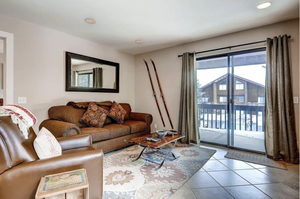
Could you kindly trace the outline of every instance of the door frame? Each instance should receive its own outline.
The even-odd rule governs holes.
[[[5,60],[3,70],[4,78],[3,76],[4,82],[3,80],[4,96],[4,104],[13,104],[14,98],[13,93],[14,95],[14,88],[13,84],[14,82],[13,78],[14,70],[14,44],[14,35],[11,33],[0,31],[0,38],[4,40],[4,48]]]

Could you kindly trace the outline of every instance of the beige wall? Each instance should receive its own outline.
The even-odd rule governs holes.
[[[71,100],[77,101],[86,100],[100,101],[101,100],[114,100],[118,102],[127,102],[131,104],[133,109],[135,104],[134,97],[134,78],[135,74],[134,61],[134,56],[116,50],[105,46],[101,45],[76,37],[44,27],[6,16],[0,14],[0,30],[14,34],[14,102],[16,105],[18,97],[27,97],[27,104],[23,104],[37,116],[39,123],[48,117],[47,112],[48,108],[54,105],[62,105]],[[120,93],[113,94],[105,93],[69,92],[65,92],[65,51],[72,52],[102,59],[120,63]],[[34,126],[36,130],[39,124]],[[88,32],[89,24],[86,29]]]
[[[151,88],[145,65],[144,66],[143,59],[149,60],[151,58],[155,61],[164,93],[171,116],[174,124],[174,128],[177,129],[178,124],[181,80],[181,58],[176,57],[180,54],[187,52],[200,51],[233,45],[257,41],[264,40],[268,37],[272,37],[282,34],[288,34],[292,36],[290,43],[290,51],[292,71],[293,89],[293,96],[299,96],[299,19],[288,21],[271,25],[230,34],[178,46],[143,54],[137,55],[135,59],[136,74],[135,78],[135,99],[136,103],[135,106],[137,111],[148,112],[152,114],[154,118],[153,124],[157,124],[159,129],[163,128],[152,94]],[[162,108],[167,130],[171,128],[168,122],[166,113],[165,113],[161,99],[158,94],[160,106]],[[297,132],[299,132],[299,105],[295,103],[295,108],[297,128]],[[155,78],[151,65],[152,78]],[[159,91],[155,80],[156,91],[159,93]]]

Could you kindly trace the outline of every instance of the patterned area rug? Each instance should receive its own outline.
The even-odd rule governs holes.
[[[263,165],[276,168],[283,169],[287,170],[285,163],[282,161],[275,161],[271,159],[267,158],[267,156],[265,155],[258,154],[247,152],[234,151],[230,151],[224,156],[227,158],[233,159],[240,160],[247,162]]]
[[[211,158],[216,151],[192,145],[186,147],[185,145],[177,146],[173,149],[173,153],[179,158],[172,161],[172,158],[168,159],[160,169],[156,170],[159,165],[145,160],[145,158],[159,163],[163,160],[163,156],[157,153],[151,153],[143,155],[143,158],[133,162],[133,160],[137,158],[143,148],[136,145],[114,152],[105,154],[104,161],[104,189],[103,198],[108,199],[149,199],[168,198],[173,194]]]

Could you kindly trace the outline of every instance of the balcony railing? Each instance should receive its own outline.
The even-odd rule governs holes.
[[[265,105],[234,105],[233,116],[233,127],[235,130],[250,131],[264,131],[265,121]],[[197,116],[199,127],[206,128],[223,129],[227,129],[228,121],[228,116],[227,105],[219,104],[208,104],[202,103],[204,104],[198,104]]]

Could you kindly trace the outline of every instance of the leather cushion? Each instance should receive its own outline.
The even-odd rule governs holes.
[[[104,123],[108,113],[108,111],[103,109],[95,104],[96,103],[91,102],[88,107],[87,111],[84,114],[80,120],[81,123],[84,123],[89,126],[96,127],[103,127]]]
[[[119,137],[130,134],[130,127],[125,125],[115,124],[110,124],[108,125],[104,125],[106,126],[102,127],[110,132],[110,136],[111,140],[113,138]]]
[[[86,128],[81,128],[81,132],[84,134],[90,134],[92,137],[92,141],[94,142],[110,139],[110,133],[107,129],[96,127],[84,127]]]
[[[112,102],[111,101],[95,102],[77,102],[69,101],[66,106],[73,106],[75,108],[83,109],[87,109],[90,103],[94,103],[98,105],[99,106],[106,106],[110,107],[112,104]]]
[[[120,104],[126,112],[125,118],[123,119],[128,120],[130,118],[131,108],[130,104],[126,103],[120,103]]]
[[[32,128],[29,129],[30,131],[28,139],[25,139],[17,124],[14,124],[9,116],[0,117],[0,143],[1,141],[0,148],[0,173],[4,172],[3,171],[21,163],[33,161],[38,159],[35,151],[33,147],[33,142],[36,136]]]
[[[130,127],[131,129],[131,133],[135,133],[140,132],[146,130],[147,126],[146,122],[139,121],[127,120],[122,124],[125,125],[126,125]]]
[[[108,115],[113,119],[119,124],[122,124],[123,123],[125,118],[126,112],[122,106],[116,102],[114,101],[112,106],[111,107],[111,108]]]
[[[74,108],[71,106],[52,106],[48,111],[49,119],[51,119],[63,121],[75,124],[76,125],[79,127],[86,127],[86,125],[82,123],[80,123],[80,119],[86,111],[85,109],[78,109]]]

